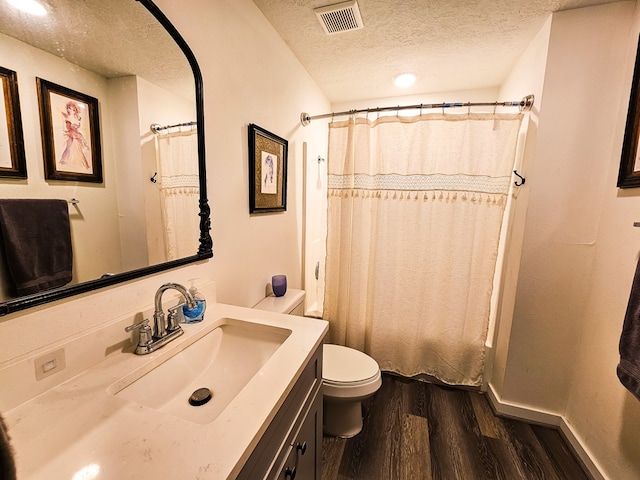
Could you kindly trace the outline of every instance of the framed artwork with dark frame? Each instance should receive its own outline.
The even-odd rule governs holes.
[[[2,95],[0,95],[0,101],[4,110],[4,115],[0,114],[0,177],[15,178],[27,178],[26,161],[24,147],[24,140],[21,116],[17,77],[17,72],[0,66],[0,80],[2,88]]]
[[[256,213],[286,211],[287,163],[288,141],[254,124],[249,124],[249,192],[250,214]]]
[[[640,124],[640,38],[638,48],[636,52],[636,58],[629,103],[619,172],[617,186],[621,188],[640,187],[640,152],[639,148]]]
[[[98,99],[37,77],[37,84],[46,179],[101,183],[103,182]]]

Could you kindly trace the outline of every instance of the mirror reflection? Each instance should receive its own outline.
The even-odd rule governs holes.
[[[54,199],[67,201],[68,207],[72,268],[69,286],[197,255],[200,235],[199,202],[199,171],[194,74],[183,52],[159,22],[140,2],[132,0],[85,0],[47,0],[45,15],[34,15],[17,10],[4,0],[0,0],[0,67],[16,72],[23,129],[27,179],[0,177],[0,199]],[[89,123],[89,117],[82,112],[83,104],[91,105],[94,98],[97,103],[96,131],[86,133],[83,137],[98,135],[102,181],[88,180],[80,175],[52,178],[47,171],[47,150],[53,151],[49,162],[61,162],[64,147],[82,122]],[[0,303],[15,299],[19,296],[8,265],[12,260],[3,252],[0,258]],[[44,80],[49,87],[53,107],[43,113],[43,93],[35,87]],[[46,234],[32,255],[39,258],[50,254]],[[72,112],[75,124],[68,119]]]

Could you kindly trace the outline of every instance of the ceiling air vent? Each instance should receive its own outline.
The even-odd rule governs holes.
[[[354,0],[315,9],[314,10],[325,32],[329,35],[363,28],[363,24],[358,5],[356,0]]]

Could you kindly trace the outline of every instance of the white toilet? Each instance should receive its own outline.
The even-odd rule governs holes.
[[[361,402],[375,393],[380,387],[382,382],[380,369],[376,361],[367,355],[357,350],[339,345],[323,344],[323,400],[324,412],[323,429],[326,434],[347,438],[355,436],[361,431],[363,424]],[[258,303],[254,308],[281,313],[303,316],[305,292],[301,290],[290,289],[281,297],[269,296]]]

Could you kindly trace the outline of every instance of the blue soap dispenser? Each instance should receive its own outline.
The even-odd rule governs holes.
[[[204,315],[206,308],[206,301],[202,295],[195,286],[189,287],[189,292],[195,301],[196,303],[196,307],[192,309],[189,309],[188,305],[184,304],[183,309],[184,323],[196,323],[201,321],[204,319]]]

